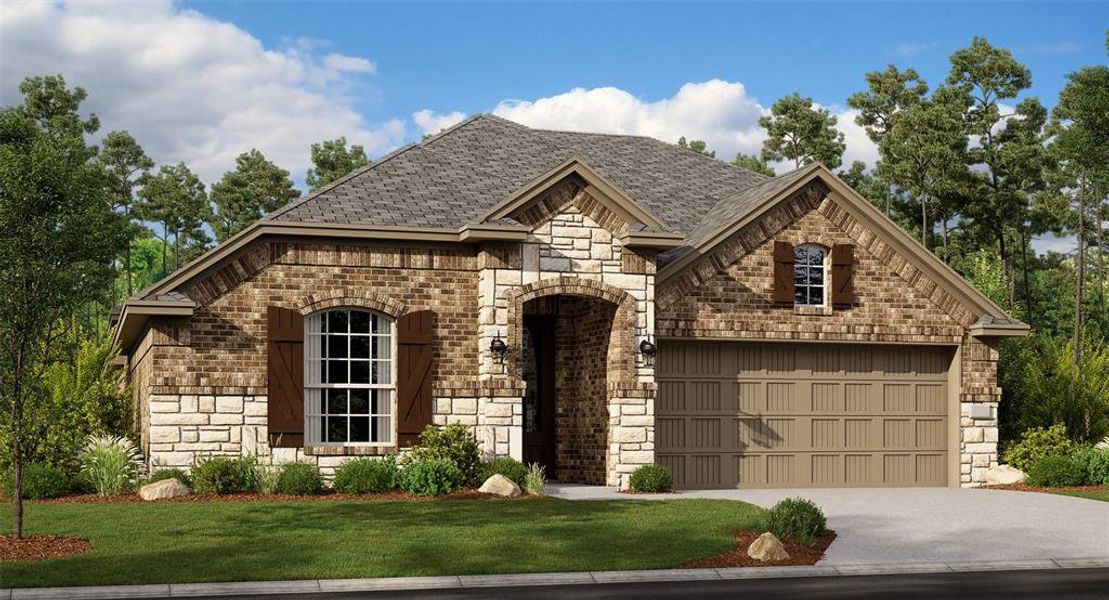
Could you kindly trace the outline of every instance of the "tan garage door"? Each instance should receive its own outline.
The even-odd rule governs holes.
[[[946,347],[887,345],[850,345],[823,343],[754,343],[662,341],[655,369],[659,387],[656,403],[656,460],[671,469],[676,487],[689,489],[722,488],[907,486],[947,486],[949,436],[948,419],[948,375],[955,349]]]

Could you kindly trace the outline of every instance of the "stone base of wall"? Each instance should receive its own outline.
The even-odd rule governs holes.
[[[960,408],[960,487],[977,487],[985,483],[985,474],[990,468],[998,465],[998,452],[997,447],[998,437],[997,402],[962,402]]]

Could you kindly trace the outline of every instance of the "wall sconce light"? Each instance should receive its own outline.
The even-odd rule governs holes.
[[[643,339],[639,345],[639,350],[642,355],[649,360],[653,359],[657,352],[657,348],[655,344],[648,339]]]
[[[508,349],[508,348],[504,341],[500,338],[498,333],[493,341],[490,343],[489,350],[497,359],[503,366]]]

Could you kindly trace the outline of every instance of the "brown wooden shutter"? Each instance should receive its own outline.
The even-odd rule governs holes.
[[[304,443],[304,362],[303,352],[304,340],[304,318],[298,311],[269,305],[267,329],[267,374],[268,384],[267,413],[268,439],[270,447],[302,447]]]
[[[419,435],[427,425],[431,424],[433,408],[432,386],[433,332],[435,313],[431,311],[419,311],[404,315],[397,320],[397,370],[398,446],[402,447],[417,440]]]
[[[832,303],[838,306],[849,306],[855,303],[855,296],[853,290],[853,246],[849,244],[838,244],[833,246],[831,259]]]
[[[792,306],[795,300],[794,291],[794,264],[795,260],[793,244],[782,241],[774,241],[774,280],[773,299],[776,304],[784,306]]]

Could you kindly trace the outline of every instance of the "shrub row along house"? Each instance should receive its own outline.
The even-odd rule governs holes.
[[[351,455],[386,455],[406,446],[427,424],[464,423],[473,427],[485,454],[542,463],[553,480],[625,486],[635,467],[654,462],[669,467],[679,488],[741,487],[975,485],[997,461],[997,341],[1027,331],[819,164],[771,179],[650,138],[537,130],[491,116],[481,115],[406,147],[270,215],[122,306],[115,331],[128,360],[143,448],[153,465],[188,467],[199,454],[252,454],[278,462],[304,460],[328,471]]]

